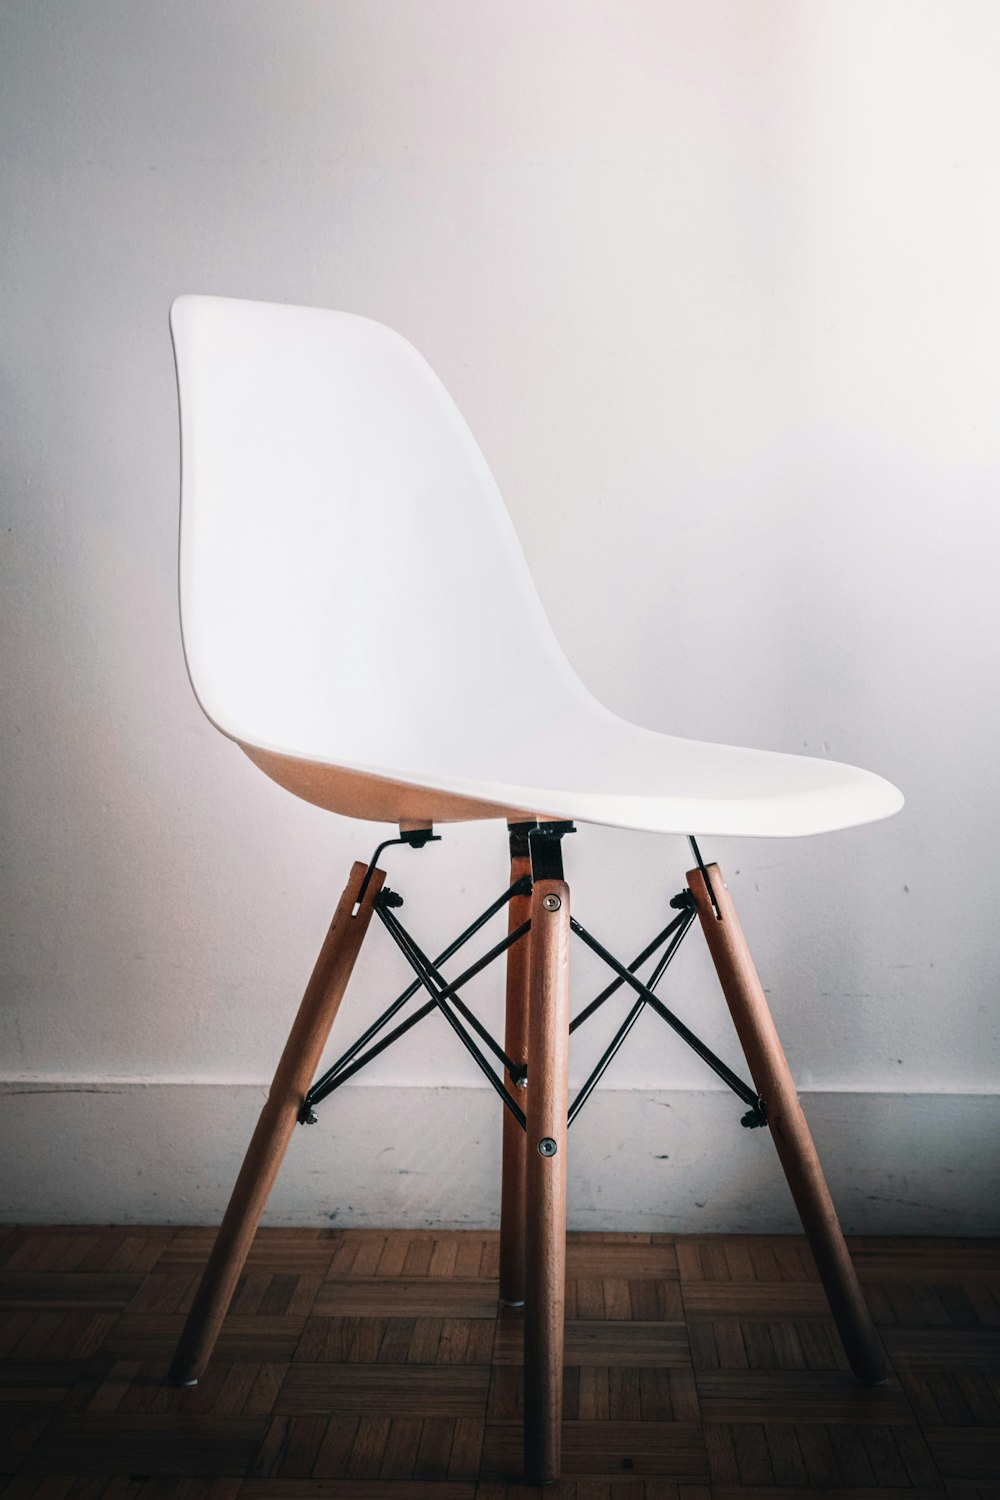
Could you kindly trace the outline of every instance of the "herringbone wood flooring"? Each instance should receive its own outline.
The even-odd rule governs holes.
[[[213,1235],[209,1229],[0,1229],[0,1471],[3,1500],[272,1500],[348,1496],[363,1500],[495,1500],[535,1494],[517,1485],[522,1394],[519,1314],[497,1314],[497,1235],[485,1233],[268,1230],[260,1232],[208,1373],[193,1391],[165,1386],[164,1372]],[[892,1366],[885,1388],[862,1389],[847,1371],[804,1241],[794,1238],[587,1234],[570,1236],[563,1494],[570,1500],[789,1500],[804,1493],[881,1500],[1000,1500],[1000,1245],[988,1241],[859,1239],[851,1247]]]

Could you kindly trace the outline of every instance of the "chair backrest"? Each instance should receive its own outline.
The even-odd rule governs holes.
[[[541,608],[508,514],[482,454],[454,404],[426,362],[402,337],[374,321],[339,312],[205,296],[182,296],[171,308],[182,426],[181,614],[186,657],[193,685],[205,712],[222,731],[248,744],[329,761],[428,770],[442,754],[450,765],[481,744],[517,738],[533,714],[552,715],[590,699],[565,660]]]

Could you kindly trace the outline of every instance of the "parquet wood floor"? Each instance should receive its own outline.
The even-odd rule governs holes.
[[[214,1232],[200,1229],[0,1228],[0,1494],[3,1500],[336,1500],[526,1500],[537,1492],[517,1484],[522,1400],[520,1315],[497,1309],[497,1235],[486,1233],[267,1230],[260,1232],[208,1373],[195,1390],[171,1389],[163,1376]],[[1000,1243],[993,1241],[856,1239],[851,1247],[892,1367],[886,1387],[860,1388],[847,1371],[804,1241],[790,1237],[685,1237],[587,1234],[569,1238],[564,1500],[791,1500],[820,1493],[832,1500],[1000,1500]]]

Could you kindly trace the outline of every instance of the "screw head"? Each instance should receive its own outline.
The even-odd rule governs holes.
[[[559,910],[561,906],[561,900],[556,894],[548,894],[543,897],[542,901],[542,905],[545,910],[551,912]]]
[[[540,1140],[537,1148],[540,1155],[544,1157],[553,1157],[557,1152],[558,1148],[555,1140],[549,1137],[545,1137]]]

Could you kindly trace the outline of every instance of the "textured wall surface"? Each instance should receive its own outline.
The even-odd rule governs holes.
[[[920,1229],[956,1227],[943,1162],[965,1177],[965,1213],[996,1170],[961,1101],[997,1090],[998,619],[1000,264],[1000,14],[991,4],[832,0],[545,3],[175,0],[11,0],[0,9],[0,471],[3,664],[0,1077],[15,1086],[98,1090],[65,1116],[18,1093],[4,1100],[17,1212],[43,1217],[86,1213],[26,1166],[43,1147],[60,1160],[71,1120],[80,1180],[114,1139],[123,1198],[102,1195],[100,1217],[136,1214],[135,1172],[155,1173],[164,1217],[192,1215],[191,1183],[219,1097],[265,1081],[351,859],[366,856],[386,830],[325,815],[276,789],[202,719],[185,678],[176,616],[177,420],[166,308],[180,290],[337,306],[391,323],[421,348],[456,397],[498,478],[554,626],[582,677],[613,710],[657,729],[850,760],[888,775],[909,799],[894,821],[806,842],[715,841],[801,1086],[827,1099],[865,1094],[867,1229],[898,1225],[889,1178],[906,1154],[892,1124],[905,1116]],[[638,951],[684,879],[684,841],[582,829],[566,850],[577,913],[616,952]],[[420,854],[396,850],[389,866],[415,932],[434,950],[506,883],[504,836],[497,826],[462,826]],[[392,1085],[418,1156],[438,1148],[427,1087],[475,1085],[462,1050],[431,1023],[372,1068],[372,1101]],[[616,1090],[689,1092],[712,1086],[701,1064],[648,1015],[608,1079]],[[735,1043],[705,955],[693,936],[670,978],[680,1012],[732,1061]],[[401,989],[400,961],[380,935],[363,957],[343,1019],[345,1038]],[[692,1115],[691,1159],[735,1226],[744,1227],[708,1106]],[[822,1145],[838,1182],[854,1172],[848,1107],[830,1109]],[[156,1106],[157,1154],[135,1133],[143,1087],[184,1091]],[[626,1152],[614,1167],[627,1209],[650,1185]],[[576,1050],[577,1081],[610,1034],[610,1016]],[[475,1003],[499,1026],[500,978],[487,977]],[[595,1172],[600,1141],[580,1124],[578,1170]],[[600,980],[582,951],[573,974],[582,999]],[[444,1178],[436,1212],[458,1222],[457,1187]],[[131,1089],[127,1130],[113,1089]]]
[[[131,1084],[77,1086],[0,1085],[0,1131],[16,1134],[21,1148],[3,1189],[0,1212],[13,1222],[218,1223],[266,1091],[261,1086]],[[267,1222],[286,1225],[465,1228],[499,1223],[500,1123],[494,1097],[488,1090],[350,1086],[320,1107],[318,1124],[298,1131],[269,1204]],[[687,1233],[794,1232],[798,1227],[791,1199],[766,1132],[741,1130],[739,1103],[719,1090],[657,1092],[608,1088],[593,1095],[569,1136],[568,1222],[572,1229]],[[1000,1112],[993,1097],[806,1092],[802,1099],[846,1232],[975,1235],[996,1231],[1000,1204],[995,1158]]]

